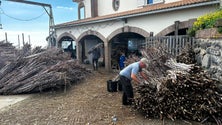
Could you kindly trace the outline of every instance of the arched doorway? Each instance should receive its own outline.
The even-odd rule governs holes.
[[[78,43],[79,51],[81,53],[79,53],[81,61],[82,62],[85,64],[92,64],[92,54],[88,53],[89,50],[95,46],[100,43],[103,43],[103,41],[98,37],[94,35],[86,35],[84,36],[80,39]],[[105,60],[104,47],[100,47],[99,50],[100,48],[100,54],[101,52],[100,56],[101,55],[99,59],[99,65],[100,67],[104,67],[105,65]]]
[[[108,54],[109,52],[108,58],[109,58],[108,62],[109,66],[109,70],[111,70],[115,68],[118,69],[119,57],[118,53],[122,51],[124,52],[126,57],[133,55],[139,56],[141,55],[139,51],[140,48],[139,48],[141,44],[142,44],[145,42],[145,38],[149,36],[150,34],[146,31],[140,28],[136,27],[125,26],[116,30],[109,35],[107,39],[108,41]],[[115,51],[116,48],[119,48],[118,51]]]
[[[142,56],[140,52],[141,45],[144,43],[145,43],[145,37],[137,33],[129,32],[123,32],[125,33],[120,33],[115,36],[109,41],[109,45],[111,46],[111,68],[114,69],[118,69],[119,71],[119,63],[120,55],[123,54],[124,54],[126,58],[132,58],[130,57],[135,56],[139,58]]]
[[[71,37],[67,36],[63,36],[59,41],[58,47],[62,48],[64,51],[70,53],[71,57],[74,59],[76,59],[77,55],[76,54],[76,43]]]

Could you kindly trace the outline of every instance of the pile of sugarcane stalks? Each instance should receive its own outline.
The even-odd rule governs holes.
[[[194,48],[192,48],[188,46],[184,49],[183,49],[181,54],[176,57],[176,61],[179,62],[181,62],[187,64],[193,64],[197,63],[195,59],[195,53],[193,49]]]
[[[222,125],[222,92],[217,88],[218,84],[222,84],[217,80],[213,79],[202,69],[198,66],[191,63],[193,62],[192,57],[185,57],[188,56],[192,56],[192,54],[181,54],[177,60],[181,60],[178,62],[188,61],[189,65],[184,63],[178,63],[174,61],[177,59],[172,59],[168,56],[157,49],[151,48],[143,52],[143,56],[151,60],[150,65],[147,71],[145,72],[150,80],[146,84],[142,85],[136,87],[134,108],[143,114],[147,118],[158,118],[162,119],[167,118],[174,120],[179,119],[188,120],[192,120],[197,121],[203,123],[210,122],[214,122],[219,125]],[[154,70],[149,70],[152,66]],[[157,59],[154,58],[157,57]]]
[[[149,118],[151,117],[164,119],[162,118],[169,118],[173,120],[178,119],[195,120],[203,123],[207,121],[215,121],[218,125],[222,125],[222,94],[219,94],[217,87],[218,81],[213,80],[208,77],[204,72],[202,72],[196,67],[197,69],[191,71],[190,74],[183,74],[177,73],[176,75],[177,79],[173,83],[172,79],[166,79],[162,83],[160,87],[159,91],[155,88],[152,87],[148,84],[143,85],[138,87],[136,91],[138,96],[135,101],[135,108],[139,111],[143,113],[145,117]]]
[[[149,76],[153,78],[158,78],[162,77],[166,75],[166,71],[170,69],[169,67],[165,65],[166,61],[171,58],[172,58],[172,55],[164,51],[164,47],[163,49],[161,46],[158,48],[152,47],[142,50],[141,51],[142,55],[149,60],[149,65],[147,69],[147,70],[151,73],[149,74],[153,76]]]
[[[13,45],[12,47],[12,43],[9,43],[4,41],[0,41],[0,69],[6,65],[6,64],[14,61],[16,57],[16,55],[18,51]]]
[[[68,86],[75,82],[85,78],[86,76],[90,74],[90,71],[84,67],[79,64],[77,60],[70,60],[70,56],[66,53],[65,53],[60,49],[56,48],[52,48],[47,50],[40,53],[30,55],[25,57],[19,58],[15,61],[7,65],[0,70],[0,94],[16,94],[27,93],[40,92],[47,89],[54,88],[60,88],[65,86],[69,87]]]

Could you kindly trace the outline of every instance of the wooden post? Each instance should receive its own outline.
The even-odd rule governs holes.
[[[23,47],[25,45],[24,38],[24,33],[22,33],[22,37]]]
[[[7,32],[5,32],[5,41],[8,42],[7,36]]]
[[[31,45],[30,35],[28,35],[29,43]]]
[[[173,35],[178,36],[179,32],[178,34],[179,28],[179,24],[180,22],[179,21],[175,21],[175,34]]]
[[[178,43],[179,45],[178,41],[179,42],[178,38],[179,32],[179,27],[180,21],[175,21],[175,40],[173,50],[174,48],[174,54],[176,55],[178,51]]]
[[[20,38],[18,34],[18,47],[20,50]]]

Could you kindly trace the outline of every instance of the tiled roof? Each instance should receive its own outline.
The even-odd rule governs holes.
[[[133,15],[140,14],[148,12],[156,11],[179,7],[186,6],[194,5],[195,4],[215,2],[216,1],[221,1],[219,0],[183,0],[181,1],[175,2],[164,4],[164,3],[148,5],[142,8],[118,13],[112,14],[101,16],[96,17],[92,18],[88,18],[80,20],[74,21],[69,22],[56,25],[55,27],[63,27],[71,25],[79,25],[84,23],[96,21],[109,19],[112,18],[116,18],[120,17]]]

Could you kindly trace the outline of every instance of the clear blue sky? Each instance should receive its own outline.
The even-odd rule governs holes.
[[[13,43],[14,47],[18,45],[18,41],[22,42],[22,32],[24,35],[25,42],[28,42],[30,37],[31,44],[34,46],[47,46],[47,41],[44,39],[47,37],[49,29],[49,17],[44,8],[40,6],[27,4],[23,3],[12,2],[4,0],[0,0],[1,1],[0,12],[0,22],[2,25],[3,29],[0,29],[0,41],[5,39],[5,33],[7,33],[7,37],[9,42]],[[29,1],[38,2],[40,3],[51,4],[53,12],[54,20],[55,24],[58,24],[75,20],[77,20],[78,15],[77,14],[77,4],[75,3],[71,0],[26,0]],[[17,40],[19,36],[20,40]]]

